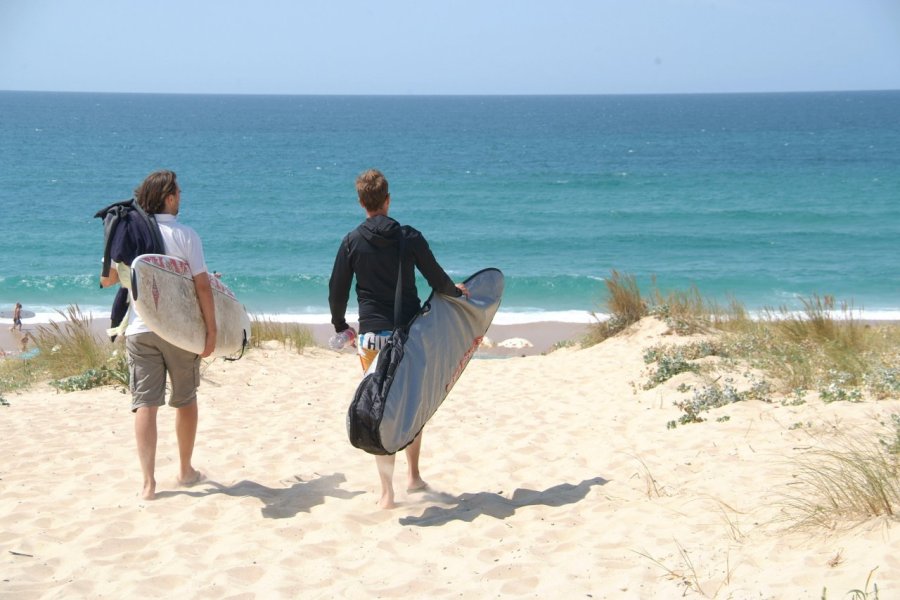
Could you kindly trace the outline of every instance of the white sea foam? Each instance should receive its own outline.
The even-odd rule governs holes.
[[[515,325],[548,322],[588,324],[609,319],[607,314],[576,310],[560,311],[501,311],[495,315],[493,323],[499,325]],[[251,318],[265,321],[314,325],[330,324],[330,315],[326,313],[311,313],[251,313]],[[851,312],[854,319],[865,321],[900,321],[900,310],[863,310]],[[25,326],[64,321],[67,315],[54,311],[50,311],[43,307],[38,307],[34,317],[23,319]],[[101,321],[109,318],[109,309],[92,307],[81,309],[84,315],[96,321]],[[836,320],[848,318],[846,314],[839,311],[835,311],[828,316]],[[346,316],[348,323],[358,323],[358,314],[349,312]],[[801,311],[788,313],[791,317],[803,318],[805,314]],[[759,319],[762,313],[750,311],[751,318]]]
[[[599,314],[595,317],[590,312],[574,310],[564,311],[501,311],[496,314],[493,322],[500,325],[513,325],[543,322],[588,323],[594,322],[599,319],[604,320],[607,315]],[[326,313],[251,313],[251,318],[264,321],[307,324],[311,325],[328,324],[331,320],[330,314]],[[41,310],[35,312],[35,316],[25,320],[26,324],[37,324],[64,321],[66,316],[54,311]],[[83,309],[84,315],[98,321],[109,318],[109,308],[104,308]],[[350,323],[358,323],[358,314],[348,312],[345,319]]]

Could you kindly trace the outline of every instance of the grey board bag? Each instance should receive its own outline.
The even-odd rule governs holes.
[[[504,286],[504,276],[498,269],[490,268],[475,273],[465,281],[471,297],[450,297],[432,292],[421,309],[406,326],[396,327],[359,384],[347,413],[348,436],[353,446],[375,455],[393,454],[411,443],[443,402],[480,344],[499,306]]]

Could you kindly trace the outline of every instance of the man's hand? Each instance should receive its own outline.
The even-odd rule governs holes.
[[[205,358],[211,355],[215,349],[217,334],[215,315],[215,307],[208,273],[202,273],[194,275],[193,279],[198,299],[201,312],[206,328],[206,335],[204,349],[200,356],[201,358]]]
[[[108,276],[104,277],[101,273],[100,278],[100,284],[101,288],[106,288],[116,284],[120,282],[119,275],[117,268],[115,263],[113,263],[110,268]]]
[[[200,356],[201,358],[205,358],[209,356],[214,352],[216,344],[217,334],[215,330],[211,331],[207,330],[204,349]]]

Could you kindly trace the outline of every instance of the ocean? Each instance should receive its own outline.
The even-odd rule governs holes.
[[[457,281],[485,267],[501,268],[508,284],[497,322],[580,321],[604,313],[605,281],[613,269],[634,276],[644,292],[697,289],[704,297],[725,303],[734,298],[750,309],[796,307],[814,295],[835,297],[871,319],[900,319],[900,91],[773,94],[601,96],[247,96],[0,92],[0,310],[19,302],[42,317],[74,304],[98,316],[107,316],[113,293],[96,285],[104,235],[96,210],[128,197],[146,174],[161,167],[176,171],[183,190],[180,220],[194,227],[203,239],[207,261],[255,315],[309,322],[328,322],[327,283],[340,238],[364,218],[355,196],[354,176],[371,166],[383,170],[391,185],[393,218],[422,230],[440,263]],[[428,295],[426,283],[419,281],[420,297]]]

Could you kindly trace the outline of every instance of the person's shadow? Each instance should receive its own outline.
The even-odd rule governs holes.
[[[248,480],[242,481],[230,486],[225,486],[215,481],[207,480],[199,484],[207,488],[200,490],[182,490],[161,492],[157,494],[157,498],[179,495],[188,495],[198,497],[220,494],[235,497],[251,497],[259,499],[263,504],[261,511],[263,517],[275,519],[290,518],[301,512],[310,512],[313,507],[324,503],[326,497],[348,499],[363,493],[363,491],[347,491],[339,488],[347,480],[343,474],[337,473],[306,481],[295,476],[293,485],[286,488],[273,488]]]
[[[604,485],[609,481],[601,477],[596,477],[574,485],[565,483],[540,491],[518,488],[509,499],[497,493],[480,492],[476,493],[467,493],[457,496],[441,493],[433,494],[434,500],[455,505],[447,508],[433,506],[426,509],[420,517],[404,517],[399,520],[401,525],[412,525],[424,527],[444,525],[452,521],[460,521],[471,522],[479,516],[484,515],[499,519],[504,519],[513,515],[519,508],[538,505],[558,507],[583,500],[593,486]]]

